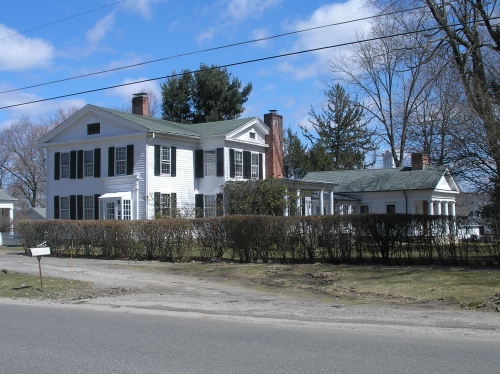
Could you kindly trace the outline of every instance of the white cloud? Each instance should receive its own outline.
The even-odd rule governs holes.
[[[215,33],[215,28],[210,28],[197,36],[197,40],[199,44],[202,44],[206,42],[210,42],[213,38]]]
[[[266,38],[270,36],[268,30],[265,28],[258,28],[260,29],[255,29],[252,33],[252,39],[255,40],[262,39]],[[260,48],[264,48],[270,45],[270,41],[268,40],[264,40],[253,43],[252,42],[251,46]]]
[[[141,81],[147,79],[147,78],[140,77],[135,79],[129,78],[122,81],[121,84],[127,84],[127,85],[120,87],[114,88],[106,92],[108,96],[117,97],[125,103],[130,105],[132,98],[133,94],[141,92],[151,92],[155,94],[159,100],[161,97],[161,90],[159,85],[157,81],[150,81],[134,84],[129,84],[134,82]]]
[[[113,27],[115,20],[115,14],[116,13],[112,12],[96,23],[94,27],[87,31],[86,35],[87,41],[91,44],[96,44],[100,42],[107,34]]]
[[[247,18],[254,16],[259,16],[267,9],[274,6],[280,4],[281,0],[230,0],[224,13],[225,16],[230,18],[236,22],[240,22]]]
[[[135,0],[131,1],[127,1],[125,2],[125,6],[135,13],[140,15],[144,18],[148,20],[152,18],[152,8],[155,3],[160,3],[166,1],[164,0]]]
[[[48,66],[53,58],[55,53],[55,49],[51,43],[39,38],[30,38],[23,35],[15,35],[19,32],[0,23],[0,44],[2,52],[0,54],[0,71],[19,71],[42,68]]]
[[[365,17],[370,15],[370,9],[366,4],[364,0],[349,0],[342,3],[334,3],[322,6],[313,12],[309,17],[294,23],[288,27],[292,30],[302,30],[355,19]],[[358,30],[369,30],[369,21],[358,21],[301,33],[299,35],[291,50],[298,51],[331,46],[348,42],[354,40]],[[289,60],[288,62],[278,65],[278,70],[289,74],[293,74],[297,79],[302,79],[316,75],[324,68],[325,62],[329,59],[333,58],[334,54],[345,48],[340,47],[326,49],[312,53],[313,59],[306,64],[299,65],[296,60]]]

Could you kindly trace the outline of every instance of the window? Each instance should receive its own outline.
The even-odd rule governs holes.
[[[170,148],[168,147],[163,147],[162,145],[161,149],[160,164],[160,170],[162,175],[170,175],[171,173],[171,155]]]
[[[360,208],[360,214],[369,214],[369,205],[361,205]]]
[[[239,151],[235,151],[235,176],[236,178],[240,177],[239,178],[243,177],[243,152]]]
[[[396,205],[394,204],[387,204],[386,206],[386,210],[387,214],[395,214],[396,212]]]
[[[204,162],[205,176],[215,176],[216,174],[216,161],[215,150],[211,150],[213,151],[205,151],[204,154]]]
[[[92,177],[94,174],[94,151],[84,151],[84,177]]]
[[[343,207],[342,214],[347,215],[349,214],[349,210],[350,206],[348,205],[344,205]]]
[[[204,216],[207,217],[215,217],[216,215],[216,195],[205,195],[204,200],[205,205],[204,208]]]
[[[87,124],[87,135],[101,134],[100,133],[100,123],[94,123],[90,124]]]
[[[61,197],[60,200],[60,219],[70,219],[70,198],[68,197]]]
[[[256,133],[254,132],[250,132],[249,135],[250,139],[256,139]]]
[[[70,154],[68,153],[61,153],[60,156],[60,174],[61,178],[69,178],[70,174]]]
[[[84,214],[83,218],[86,220],[89,220],[94,219],[94,197],[92,196],[84,196]]]
[[[110,220],[115,219],[115,203],[113,202],[108,202],[106,205],[106,219]]]
[[[171,215],[171,195],[169,194],[161,194],[160,197],[160,211],[162,215],[166,217],[170,217]]]
[[[131,201],[129,200],[123,200],[123,220],[131,220]]]
[[[125,147],[117,147],[116,146],[115,151],[116,175],[126,175],[127,171],[127,148]]]
[[[251,177],[252,179],[256,179],[259,178],[259,154],[254,153],[254,154],[251,155]]]

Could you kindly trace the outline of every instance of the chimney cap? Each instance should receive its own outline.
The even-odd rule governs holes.
[[[133,95],[134,97],[143,96],[147,96],[147,93],[143,92],[139,92],[141,93],[134,93]]]
[[[276,109],[272,109],[268,111],[272,114],[277,114],[278,111]]]

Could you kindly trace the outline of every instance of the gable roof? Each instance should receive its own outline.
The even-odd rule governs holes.
[[[16,201],[19,200],[9,195],[2,189],[0,189],[0,200]]]
[[[393,169],[371,169],[309,172],[303,179],[304,181],[315,182],[333,182],[339,185],[333,190],[338,193],[373,192],[392,191],[415,190],[435,190],[442,178],[446,178],[451,190],[458,191],[457,187],[449,175],[448,170],[446,166],[427,166],[422,170],[412,170],[411,168]]]
[[[97,106],[89,105],[124,119],[142,127],[150,131],[188,136],[193,137],[204,137],[222,135],[226,135],[255,119],[256,118],[244,118],[196,124],[184,124],[130,113]]]

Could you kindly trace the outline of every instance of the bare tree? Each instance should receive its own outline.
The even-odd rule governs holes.
[[[330,62],[330,68],[336,78],[345,82],[355,91],[366,112],[374,118],[380,125],[381,129],[380,134],[384,142],[389,146],[396,166],[401,167],[406,147],[408,131],[413,122],[419,108],[426,100],[429,92],[427,88],[433,83],[435,76],[440,73],[434,70],[434,75],[424,74],[425,66],[434,56],[433,46],[426,35],[420,31],[426,28],[428,18],[423,10],[414,10],[409,12],[383,16],[373,19],[370,34],[360,34],[357,40],[375,39],[369,42],[363,42],[353,45],[346,54],[342,55],[338,60]],[[405,32],[405,36],[394,36]]]
[[[146,93],[148,97],[149,109],[149,117],[160,118],[161,116],[161,106],[162,104],[154,91],[145,87],[140,89],[135,93]],[[132,104],[127,105],[117,109],[126,112],[132,112]]]
[[[45,151],[37,147],[37,142],[53,125],[41,125],[35,124],[28,116],[24,116],[9,127],[3,130],[0,136],[0,159],[5,161],[2,166],[3,172],[9,174],[9,183],[8,190],[11,195],[19,199],[18,205],[20,208],[29,207],[45,207],[46,180],[45,175],[46,160]]]

